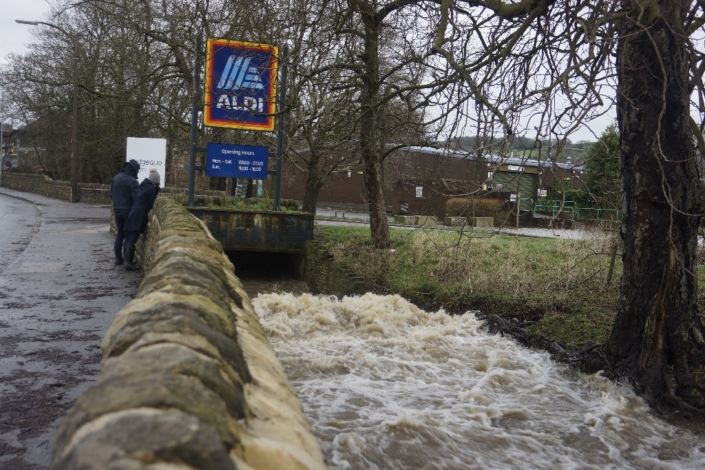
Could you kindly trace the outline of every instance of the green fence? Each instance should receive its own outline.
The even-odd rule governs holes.
[[[533,206],[532,214],[535,218],[537,212],[550,213],[553,218],[560,214],[573,220],[619,220],[619,211],[614,209],[592,208],[579,208],[576,202],[572,201],[538,200]]]
[[[532,214],[535,218],[537,212],[547,212],[551,214],[551,216],[555,218],[559,214],[563,214],[574,220],[578,208],[576,203],[572,201],[539,200],[534,205]]]

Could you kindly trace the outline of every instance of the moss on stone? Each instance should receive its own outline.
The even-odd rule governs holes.
[[[119,326],[115,328],[111,327],[103,342],[104,358],[114,357],[122,354],[130,347],[142,338],[146,333],[176,333],[201,336],[209,343],[215,346],[221,356],[238,374],[244,382],[249,382],[251,378],[238,343],[231,338],[212,328],[196,313],[185,309],[174,309],[170,312],[162,312],[158,309],[146,310],[148,311],[133,312],[125,317]]]
[[[96,422],[97,426],[86,426],[77,442],[73,443],[54,463],[53,469],[99,469],[122,470],[144,469],[151,464],[171,464],[180,469],[227,470],[234,470],[235,466],[226,447],[222,444],[217,433],[203,421],[186,413],[175,411],[149,410],[140,409],[109,414]]]
[[[128,354],[142,349],[157,345],[166,344],[180,345],[210,358],[218,363],[222,373],[227,376],[229,381],[241,388],[245,383],[242,377],[233,368],[231,364],[222,357],[218,349],[201,336],[176,333],[152,333],[151,332],[142,336],[123,353]]]
[[[117,377],[126,377],[130,375],[152,375],[164,371],[197,379],[204,385],[219,396],[225,402],[230,415],[240,419],[246,416],[242,386],[240,382],[233,383],[222,374],[218,362],[184,346],[176,344],[157,344],[134,351],[114,358],[110,358],[104,362],[100,380],[110,380]]]
[[[163,285],[169,281],[187,286],[194,286],[209,293],[209,297],[218,297],[220,302],[224,304],[235,301],[236,294],[231,285],[224,281],[223,276],[219,276],[218,273],[211,270],[204,264],[193,263],[181,258],[173,258],[167,262],[161,262],[145,276],[144,288],[137,293],[141,297],[151,290],[146,286],[153,283]]]
[[[84,393],[76,402],[71,413],[64,420],[57,434],[56,445],[59,449],[65,447],[76,431],[85,424],[109,413],[138,408],[176,409],[192,415],[205,422],[216,431],[220,440],[227,448],[231,448],[237,441],[229,431],[227,407],[222,399],[196,379],[163,371],[138,376],[134,375],[112,377],[107,379],[101,379]]]

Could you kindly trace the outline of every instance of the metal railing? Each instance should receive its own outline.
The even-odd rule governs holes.
[[[575,214],[577,210],[577,204],[573,201],[565,201],[545,200],[543,201],[537,201],[533,207],[532,214],[535,218],[537,212],[550,212],[552,217],[555,218],[558,214],[563,213],[570,214],[571,219],[575,218]]]
[[[558,214],[564,214],[569,215],[572,220],[619,220],[619,211],[615,209],[593,208],[580,208],[575,201],[570,201],[540,200],[533,205],[532,214],[535,218],[537,212],[549,212],[554,219]]]

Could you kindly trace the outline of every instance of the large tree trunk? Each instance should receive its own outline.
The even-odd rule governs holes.
[[[378,157],[378,153],[372,149],[372,155],[367,155],[368,149],[363,148],[364,172],[364,179],[369,208],[370,224],[371,235],[373,246],[379,249],[388,248],[391,244],[389,229],[383,192],[381,164]]]
[[[361,136],[360,141],[363,164],[363,174],[369,208],[371,236],[373,245],[377,249],[387,248],[391,245],[389,229],[384,200],[382,178],[382,159],[379,144],[381,126],[379,121],[380,111],[379,95],[380,91],[379,50],[379,37],[382,26],[382,22],[375,17],[374,10],[370,7],[371,11],[361,13],[365,31],[364,73],[362,77],[363,85],[361,100]]]
[[[303,202],[302,211],[314,214],[316,213],[318,195],[323,183],[322,179],[317,176],[315,169],[309,166],[306,176],[305,190]]]
[[[695,373],[705,364],[704,321],[697,309],[696,248],[701,206],[701,190],[689,118],[688,65],[682,22],[688,6],[683,3],[660,0],[656,10],[638,13],[638,7],[623,21],[618,50],[619,83],[617,97],[621,142],[623,195],[621,236],[624,243],[623,273],[618,314],[605,350],[615,376],[628,378],[639,393],[654,405],[667,404],[690,408],[686,403],[698,404]]]

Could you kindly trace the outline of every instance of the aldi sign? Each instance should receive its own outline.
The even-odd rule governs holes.
[[[209,126],[248,130],[272,131],[274,127],[275,101],[278,48],[270,45],[210,38],[207,42],[205,74],[204,125]]]

